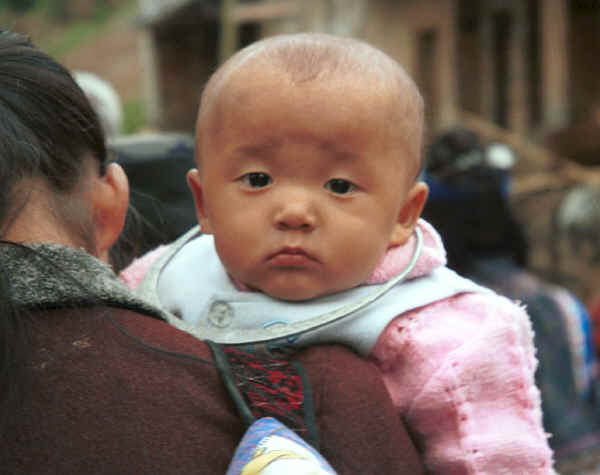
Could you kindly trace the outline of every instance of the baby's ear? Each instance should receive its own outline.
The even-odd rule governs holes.
[[[398,215],[396,224],[391,236],[389,247],[404,245],[412,234],[426,202],[429,191],[427,185],[423,182],[416,182],[411,188],[408,193],[407,198],[402,207]]]
[[[211,234],[212,232],[206,212],[200,176],[198,169],[192,169],[187,174],[187,181],[194,198],[197,220],[200,225],[202,233],[207,234]]]

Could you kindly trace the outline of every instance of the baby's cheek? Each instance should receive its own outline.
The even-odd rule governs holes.
[[[245,246],[233,243],[227,240],[224,242],[215,240],[215,247],[218,255],[223,265],[230,275],[237,279],[243,279],[242,275],[246,269],[247,265],[247,255],[242,250]]]
[[[355,287],[366,282],[375,270],[380,259],[379,253],[374,251],[373,247],[352,246],[341,255],[338,278],[344,289]]]

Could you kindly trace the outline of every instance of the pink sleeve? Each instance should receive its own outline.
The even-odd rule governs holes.
[[[399,316],[387,327],[370,356],[378,363],[393,400],[403,416],[421,451],[429,473],[444,474],[484,474],[508,473],[533,475],[554,473],[552,455],[542,424],[541,397],[534,381],[534,374],[537,364],[530,321],[524,310],[503,297],[486,294],[463,294]]]
[[[119,276],[131,290],[135,290],[143,279],[146,273],[153,263],[169,248],[166,244],[158,247],[139,258],[134,260],[129,266],[122,270]]]

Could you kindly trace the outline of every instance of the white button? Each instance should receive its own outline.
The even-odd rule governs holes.
[[[209,315],[208,318],[210,323],[214,326],[221,328],[225,328],[231,325],[233,318],[233,310],[231,306],[227,303],[222,301],[216,301],[211,304],[209,311]]]

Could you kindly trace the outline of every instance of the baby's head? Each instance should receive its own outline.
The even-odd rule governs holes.
[[[217,251],[230,276],[249,287],[284,300],[304,300],[352,288],[364,282],[390,247],[404,244],[412,233],[427,197],[427,186],[415,180],[420,172],[423,129],[423,102],[415,85],[400,65],[382,52],[358,40],[319,34],[299,34],[262,40],[238,52],[213,75],[203,94],[196,130],[197,168],[189,173],[188,180],[195,197],[198,217],[203,232],[213,234]]]

